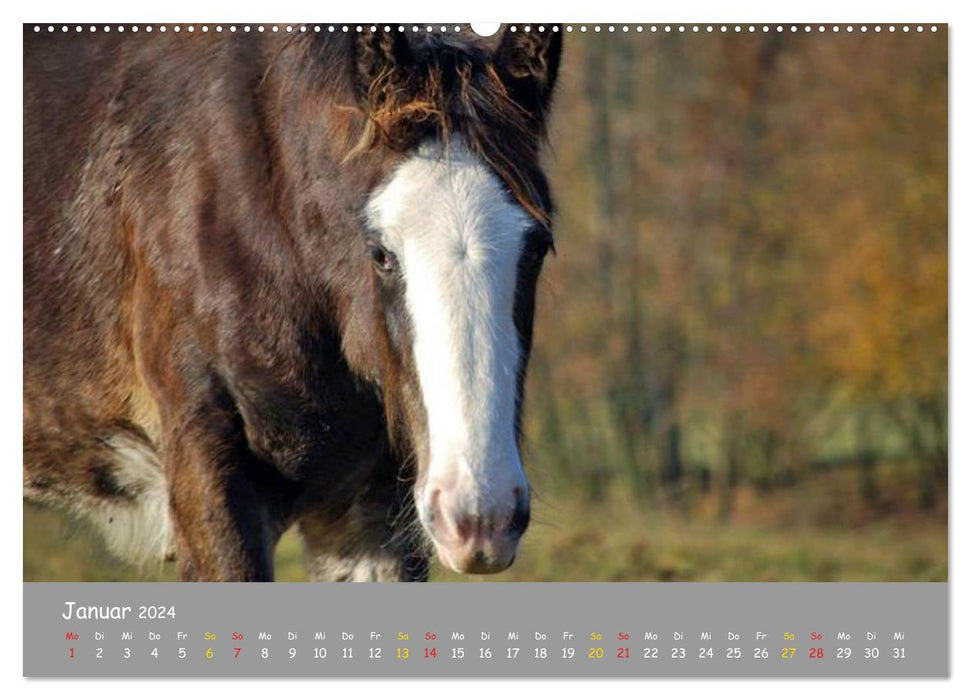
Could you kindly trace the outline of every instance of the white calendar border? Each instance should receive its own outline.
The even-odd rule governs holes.
[[[514,692],[515,696],[540,694],[572,699],[605,692],[628,697],[669,692],[680,696],[731,697],[811,698],[823,693],[879,695],[883,698],[910,698],[925,692],[955,697],[971,690],[971,671],[965,661],[971,657],[971,589],[967,585],[971,564],[968,548],[971,516],[952,506],[971,499],[962,469],[953,469],[950,480],[950,577],[952,593],[951,681],[818,681],[805,683],[770,680],[734,681],[677,680],[627,681],[504,681],[500,684],[462,681],[330,681],[325,685],[306,680],[180,681],[176,684],[140,681],[25,681],[22,677],[22,498],[17,463],[22,461],[22,319],[22,105],[11,99],[0,112],[7,133],[19,135],[4,144],[2,192],[6,235],[1,237],[0,321],[8,339],[0,348],[4,395],[0,402],[0,436],[5,474],[0,505],[0,521],[9,535],[0,588],[0,663],[4,687],[46,698],[126,697],[152,700],[190,689],[193,694],[232,693],[235,698],[261,698],[270,692],[345,694],[355,697],[391,694],[469,700]],[[852,4],[843,0],[804,0],[802,7],[746,0],[727,3],[708,0],[660,5],[602,0],[587,3],[545,0],[530,3],[526,12],[522,0],[479,0],[475,3],[439,0],[373,0],[370,4],[280,1],[246,2],[179,0],[121,6],[116,2],[89,0],[82,2],[30,2],[3,13],[0,69],[6,85],[19,94],[22,81],[21,23],[27,21],[72,22],[76,20],[142,22],[176,19],[183,21],[322,18],[348,22],[380,18],[386,21],[434,20],[448,22],[512,20],[579,22],[721,22],[772,21],[825,23],[874,22],[949,22],[951,43],[950,86],[952,93],[950,124],[969,123],[971,91],[971,32],[958,3],[934,1]],[[969,196],[951,185],[951,231],[965,231],[951,240],[951,357],[971,357],[971,260],[969,256]],[[971,359],[951,366],[951,417],[968,418],[971,398]],[[965,185],[971,177],[971,133],[953,130],[950,183]],[[969,431],[952,430],[958,420],[951,418],[951,464],[969,465]]]

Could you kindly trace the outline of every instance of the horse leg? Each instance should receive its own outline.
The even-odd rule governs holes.
[[[52,411],[47,420],[25,419],[24,442],[24,496],[41,504],[64,509],[91,522],[101,533],[113,554],[135,565],[174,557],[174,546],[168,512],[167,485],[155,447],[142,431],[130,423],[97,421],[87,416],[74,415],[71,421],[58,421]]]
[[[428,576],[428,558],[416,534],[409,532],[395,535],[388,523],[388,507],[357,500],[340,520],[319,512],[309,513],[299,518],[299,530],[304,543],[306,567],[311,581],[425,581]]]
[[[163,457],[169,485],[170,505],[181,572],[184,580],[213,581],[269,581],[273,579],[273,552],[279,537],[290,523],[290,513],[299,493],[298,485],[282,476],[274,466],[259,459],[249,450],[240,420],[224,399],[204,407],[182,412],[188,419],[173,427],[163,428]]]

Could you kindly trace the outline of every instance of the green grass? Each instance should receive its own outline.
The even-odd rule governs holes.
[[[946,513],[893,512],[867,519],[831,516],[834,505],[829,497],[820,504],[796,492],[762,496],[742,491],[736,499],[736,517],[724,523],[711,515],[705,501],[694,502],[691,515],[663,515],[620,494],[599,503],[586,503],[575,498],[548,498],[534,503],[534,519],[523,541],[516,563],[509,571],[490,577],[456,575],[435,566],[432,580],[583,581],[947,581]],[[175,564],[153,565],[138,570],[113,560],[90,530],[55,512],[25,504],[24,581],[137,581],[178,580]],[[299,538],[292,530],[283,537],[275,554],[278,581],[306,581]],[[822,515],[837,526],[820,526]]]
[[[707,517],[663,516],[616,497],[603,504],[584,504],[574,501],[537,505],[538,517],[527,532],[514,567],[493,579],[532,581],[947,581],[946,518],[939,514],[898,519],[887,517],[863,526],[831,528],[796,524],[753,524],[736,521],[721,522]],[[482,577],[460,576],[439,571],[437,580],[486,580]]]

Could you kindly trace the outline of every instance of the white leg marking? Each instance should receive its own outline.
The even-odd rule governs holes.
[[[174,552],[174,538],[169,510],[167,483],[157,455],[151,447],[124,435],[116,435],[108,441],[116,456],[112,477],[130,498],[101,507],[87,514],[102,532],[111,551],[123,559],[139,564],[162,559]]]

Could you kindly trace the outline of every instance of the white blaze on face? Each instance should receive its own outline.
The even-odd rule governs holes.
[[[406,304],[411,317],[416,365],[428,421],[430,457],[428,481],[458,495],[470,511],[482,513],[501,502],[511,504],[514,488],[528,494],[516,443],[515,424],[517,380],[522,350],[513,319],[518,264],[531,220],[524,210],[512,201],[492,171],[456,139],[445,154],[437,143],[430,142],[396,168],[388,182],[375,194],[368,206],[369,223],[382,237],[382,243],[397,256],[406,288]]]

